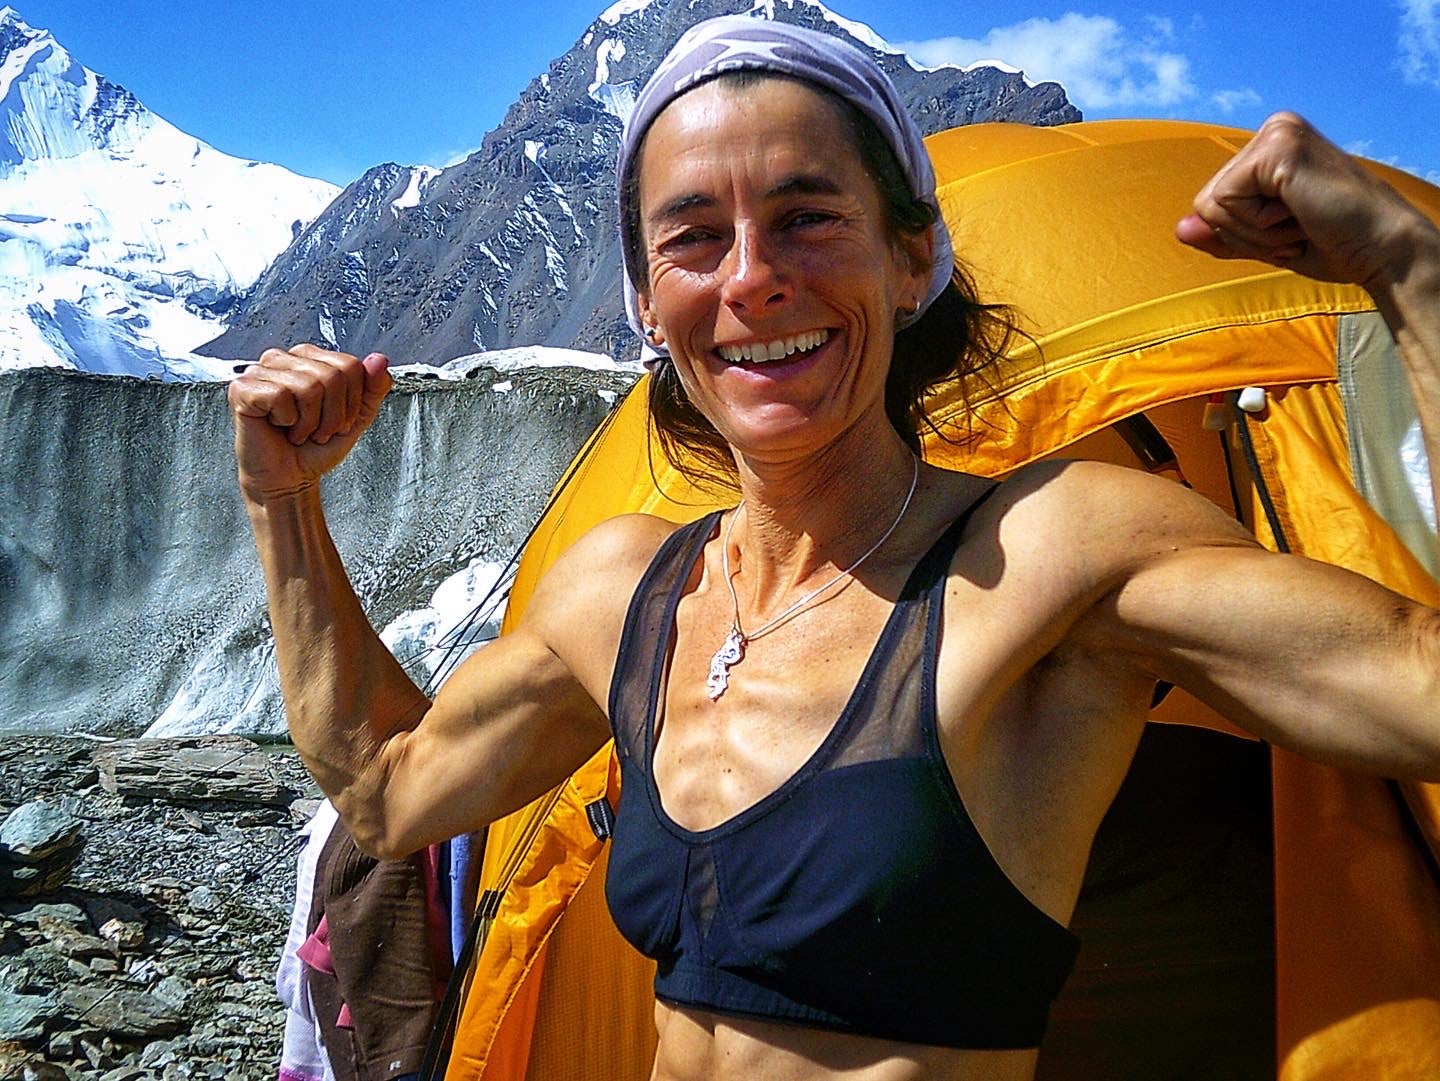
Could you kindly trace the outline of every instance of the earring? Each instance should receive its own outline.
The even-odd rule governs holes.
[[[656,327],[648,325],[644,327],[644,335],[647,340],[652,343],[655,343],[658,337],[658,331]]]

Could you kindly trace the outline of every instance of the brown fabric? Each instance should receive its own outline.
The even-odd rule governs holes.
[[[307,968],[307,978],[321,1031],[322,1042],[338,1081],[387,1081],[419,1071],[435,1014],[434,979],[426,921],[425,890],[418,856],[405,860],[379,861],[360,852],[343,822],[337,822],[320,855],[309,928],[312,934],[322,915],[326,917],[335,977]],[[342,1004],[348,1005],[354,1028],[341,1028],[335,1024]]]
[[[307,965],[305,969],[305,979],[320,1031],[321,1043],[337,1081],[357,1081],[357,1057],[355,1045],[349,1030],[338,1029],[335,1025],[343,1000],[336,977],[316,970]],[[317,863],[307,929],[307,935],[314,935],[324,914],[329,886],[329,869],[347,848],[353,850],[353,840],[341,821],[337,819],[322,849]]]

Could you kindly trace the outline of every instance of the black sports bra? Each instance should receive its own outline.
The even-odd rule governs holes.
[[[1074,936],[1025,898],[999,868],[969,818],[941,753],[936,727],[935,672],[946,574],[973,506],[934,545],[912,572],[849,701],[825,741],[785,785],[715,828],[694,833],[679,826],[666,815],[652,775],[656,711],[683,586],[720,519],[717,513],[676,531],[660,549],[632,599],[611,686],[610,714],[623,773],[606,884],[608,903],[621,934],[657,963],[656,996],[672,1004],[916,1043],[972,1049],[1036,1048],[1052,1002],[1071,970],[1079,944]]]

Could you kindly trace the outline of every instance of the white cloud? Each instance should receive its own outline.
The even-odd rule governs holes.
[[[1213,105],[1225,114],[1230,114],[1242,108],[1261,105],[1261,97],[1257,92],[1249,88],[1239,89],[1218,91],[1212,94],[1210,99]]]
[[[426,163],[444,169],[461,163],[482,148],[477,145],[474,146],[432,155]]]
[[[1347,144],[1343,148],[1347,153],[1360,157],[1367,158],[1404,171],[1440,187],[1440,170],[1430,169],[1403,161],[1399,155],[1380,157],[1375,154],[1373,139],[1360,139]]]
[[[1023,70],[1031,80],[1061,82],[1071,100],[1079,107],[1101,109],[1125,106],[1169,106],[1195,98],[1197,91],[1191,79],[1189,58],[1162,46],[1174,37],[1174,29],[1169,20],[1148,18],[1146,30],[1136,35],[1111,17],[1068,13],[1056,19],[1034,18],[1009,26],[993,28],[981,39],[950,37],[896,44],[923,64],[967,66],[984,59],[996,59]]]
[[[1145,21],[1155,35],[1165,40],[1174,40],[1176,36],[1173,19],[1154,15],[1146,15]]]
[[[1440,0],[1402,0],[1399,37],[1401,71],[1406,81],[1415,84],[1427,83],[1440,87]]]

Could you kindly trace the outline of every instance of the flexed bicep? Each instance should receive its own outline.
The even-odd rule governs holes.
[[[645,515],[629,515],[600,524],[568,548],[541,577],[516,627],[466,660],[443,686],[430,707],[384,735],[377,759],[350,808],[336,800],[357,838],[380,854],[405,854],[431,841],[474,829],[521,807],[563,781],[599,750],[611,736],[604,704],[630,598],[653,552],[674,525]]]
[[[486,646],[466,660],[447,682],[416,726],[398,732],[384,744],[378,769],[383,778],[378,794],[351,812],[364,835],[362,846],[388,856],[406,855],[428,844],[483,826],[521,807],[562,782],[588,760],[610,737],[605,714],[573,673],[538,636],[523,627]]]
[[[1182,687],[1234,723],[1271,742],[1327,763],[1391,776],[1424,779],[1440,777],[1440,612],[1396,593],[1353,571],[1299,556],[1269,553],[1236,521],[1205,498],[1170,481],[1098,463],[1073,463],[1063,476],[1070,495],[1063,508],[1075,534],[1071,546],[1094,589],[1069,634],[1074,647],[1097,660]]]
[[[1105,602],[1133,657],[1157,676],[1181,685],[1237,723],[1269,741],[1329,764],[1392,776],[1434,780],[1440,776],[1440,613],[1399,595],[1358,574],[1320,562],[1243,547],[1189,546],[1147,561]]]

